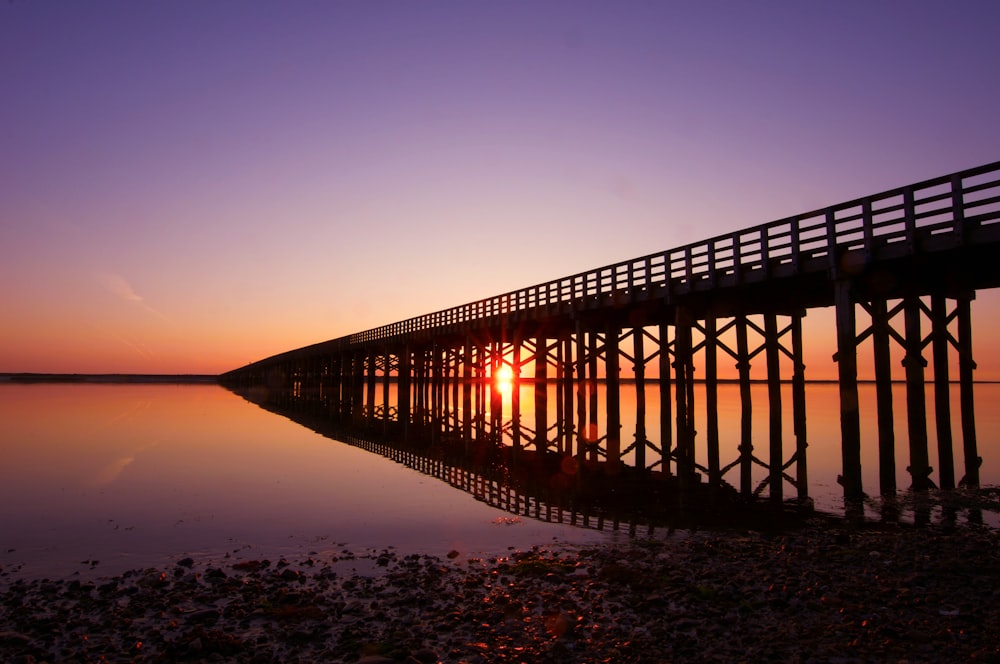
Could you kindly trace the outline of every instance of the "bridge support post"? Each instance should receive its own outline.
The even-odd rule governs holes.
[[[430,348],[430,356],[428,364],[429,374],[428,386],[429,390],[429,397],[428,422],[431,426],[429,439],[433,442],[437,442],[443,410],[445,360],[443,348],[434,342]]]
[[[741,429],[739,449],[740,459],[740,491],[742,496],[747,499],[751,498],[753,491],[752,471],[753,461],[752,422],[751,370],[748,335],[748,322],[745,315],[739,315],[736,321],[737,351],[737,367],[739,374],[741,413],[740,425]]]
[[[411,393],[412,363],[412,352],[409,345],[404,345],[400,350],[398,365],[397,413],[403,441],[409,442],[411,411],[410,407]]]
[[[661,466],[664,476],[670,476],[672,472],[671,462],[673,443],[672,398],[671,391],[671,355],[669,339],[669,325],[662,322],[659,326],[659,382],[661,453]]]
[[[559,452],[564,455],[573,455],[573,435],[574,431],[573,410],[573,392],[574,382],[572,354],[573,350],[572,335],[566,335],[560,342],[559,360],[557,364],[557,372],[559,377],[560,395],[558,400],[560,411],[557,418],[559,423],[560,441]]]
[[[464,343],[452,348],[452,411],[451,416],[455,437],[464,440],[465,431],[464,420],[464,386],[466,382],[464,378],[464,368],[467,364]]]
[[[934,392],[939,472],[939,486],[943,489],[955,489],[955,480],[950,402],[950,386],[948,360],[948,351],[949,343],[947,303],[944,296],[940,294],[931,295],[932,332],[932,353],[934,368]]]
[[[387,433],[389,428],[390,416],[390,391],[392,360],[392,349],[388,346],[383,347],[383,365],[382,388],[382,405],[383,433]]]
[[[619,470],[621,451],[620,369],[619,329],[616,323],[609,323],[606,328],[605,343],[606,389],[607,426],[606,449],[606,458],[609,474],[617,474]]]
[[[973,372],[976,367],[972,352],[971,297],[959,298],[957,304],[958,340],[960,364],[960,398],[965,474],[961,484],[977,488],[980,483],[979,469],[983,460],[978,456],[974,408]]]
[[[599,422],[598,415],[599,398],[598,389],[598,352],[599,341],[597,332],[591,331],[589,335],[588,358],[588,378],[587,382],[588,392],[588,434],[587,438],[588,448],[587,458],[594,463],[598,461]]]
[[[539,333],[535,340],[534,387],[535,422],[535,448],[539,454],[544,454],[548,447],[547,391],[548,387],[547,379],[548,363],[548,351],[547,340],[544,334]]]
[[[692,351],[692,324],[690,313],[679,306],[676,311],[675,332],[675,367],[677,439],[677,457],[678,475],[682,482],[682,491],[687,482],[693,482],[695,474],[694,452],[695,438],[693,411],[694,407],[692,396],[693,368]]]
[[[845,499],[852,502],[859,501],[864,497],[862,486],[860,425],[858,392],[856,326],[855,304],[852,296],[850,281],[840,280],[835,283],[835,297],[837,344],[837,355],[840,401],[840,413],[842,448],[842,468],[841,483],[843,487]]]
[[[462,438],[465,449],[468,451],[472,436],[472,389],[473,371],[475,363],[474,348],[471,336],[467,334],[464,341],[462,365]]]
[[[329,375],[328,377],[329,399],[329,407],[328,411],[329,415],[335,419],[339,419],[342,413],[342,403],[343,395],[342,391],[343,383],[343,353],[338,353],[328,358]]]
[[[522,337],[520,331],[516,331],[513,337],[512,346],[511,373],[511,424],[512,446],[515,454],[522,449],[522,442],[520,396],[521,368],[521,355]],[[499,391],[499,386],[494,384],[494,389]]]
[[[366,416],[367,424],[371,426],[374,422],[375,416],[376,374],[378,361],[377,360],[377,349],[373,346],[367,349],[367,373],[366,378],[367,382],[366,391]]]
[[[646,362],[644,348],[644,328],[640,325],[633,328],[634,371],[636,395],[636,425],[634,451],[635,467],[642,472],[646,470],[646,450],[647,444],[646,421]]]
[[[475,383],[474,387],[475,405],[475,439],[480,442],[487,440],[486,414],[487,370],[486,371],[487,353],[486,348],[481,340],[477,340],[474,347],[475,359]]]
[[[792,317],[792,354],[794,367],[792,381],[793,415],[793,423],[796,446],[796,475],[797,495],[800,501],[808,498],[807,437],[805,367],[803,360],[803,346],[802,319],[806,315],[804,311],[795,313]]]
[[[353,360],[352,392],[351,399],[352,420],[357,424],[362,424],[365,418],[364,409],[365,375],[366,353],[363,349],[354,353]]]
[[[780,364],[780,343],[777,325],[777,316],[773,312],[764,315],[764,322],[769,410],[769,497],[772,502],[779,503],[783,501],[783,462],[782,435],[782,406]]]
[[[497,373],[502,365],[503,342],[492,341],[491,346],[490,363],[491,368],[489,380],[491,381],[489,390],[490,398],[490,436],[494,444],[500,445],[503,441],[503,415],[502,408],[503,404],[502,395],[496,384]]]
[[[923,341],[921,330],[921,302],[918,296],[907,296],[904,300],[905,357],[903,361],[905,370],[910,463],[908,468],[912,481],[912,490],[925,491],[933,486],[930,476],[932,469],[929,464],[924,368],[927,364],[922,355]]]
[[[587,442],[586,440],[589,433],[587,424],[586,401],[587,371],[587,360],[586,333],[581,321],[576,322],[576,355],[577,377],[576,393],[577,397],[576,404],[577,408],[576,449],[575,453],[581,462],[584,458]]]
[[[890,496],[895,494],[897,487],[895,473],[895,445],[893,413],[892,379],[890,349],[890,315],[886,300],[877,297],[872,303],[871,315],[878,431],[879,467],[879,484],[881,496]]]
[[[411,412],[411,424],[420,425],[424,424],[426,396],[426,350],[422,345],[414,349],[412,357]]]
[[[717,322],[714,316],[709,316],[704,323],[705,383],[706,417],[706,445],[707,449],[709,482],[712,487],[717,488],[721,485],[720,445],[719,434],[718,399],[718,378],[717,355],[718,343]]]

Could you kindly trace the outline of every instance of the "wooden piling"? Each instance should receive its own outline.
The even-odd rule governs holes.
[[[974,402],[974,388],[973,373],[976,365],[973,359],[972,346],[971,295],[957,299],[957,312],[960,382],[960,403],[965,473],[962,484],[975,488],[980,485],[980,468],[982,461],[978,454]]]
[[[587,458],[593,462],[598,461],[598,450],[596,442],[599,438],[598,433],[599,420],[598,415],[599,398],[598,389],[598,333],[591,331],[589,335],[588,364],[588,379],[587,383],[589,400],[588,407],[589,424],[587,437],[588,449]]]
[[[634,359],[634,370],[636,397],[636,423],[634,456],[636,468],[642,470],[646,469],[646,450],[647,444],[646,421],[646,364],[644,348],[644,332],[642,327],[635,327],[632,332]]]
[[[535,448],[538,453],[544,453],[548,447],[547,398],[547,386],[548,365],[547,340],[543,334],[538,334],[535,339],[534,372],[535,443]]]
[[[939,473],[939,488],[944,489],[955,489],[955,480],[950,402],[950,386],[948,360],[949,337],[947,304],[944,295],[936,294],[931,296],[932,350],[934,381],[934,394]]]
[[[780,360],[780,342],[777,324],[777,316],[773,313],[766,313],[764,317],[765,345],[769,409],[769,496],[772,501],[780,503],[783,499],[783,481],[782,408]]]
[[[707,454],[709,482],[712,487],[718,488],[721,484],[720,442],[719,436],[718,389],[718,368],[717,353],[718,345],[717,322],[713,316],[709,316],[704,323],[704,343],[706,422],[706,450]]]
[[[692,380],[693,367],[692,354],[692,327],[688,312],[678,307],[675,325],[674,363],[676,392],[677,461],[678,475],[684,482],[692,480],[695,472],[694,457],[694,431],[691,425],[693,414],[693,403],[690,398],[689,384]]]
[[[473,433],[473,373],[475,365],[473,338],[467,334],[464,340],[462,375],[462,438],[467,451],[469,448]]]
[[[835,297],[837,344],[837,359],[840,390],[840,413],[842,448],[842,473],[841,478],[845,499],[851,501],[860,501],[864,496],[862,485],[860,423],[857,367],[856,317],[850,282],[846,280],[838,280],[835,285]]]
[[[662,322],[659,326],[659,365],[658,369],[659,379],[661,468],[664,475],[668,476],[672,474],[671,460],[673,445],[672,393],[671,378],[671,355],[669,339],[669,325]]]
[[[932,470],[929,464],[924,368],[927,363],[922,356],[923,340],[921,332],[921,302],[918,296],[907,296],[904,300],[905,357],[903,361],[906,378],[907,418],[909,434],[909,445],[910,463],[908,470],[911,476],[911,488],[918,491],[928,490],[932,485],[930,477]]]
[[[751,369],[748,336],[748,322],[746,316],[741,314],[736,320],[737,352],[737,361],[736,365],[739,375],[741,412],[739,453],[740,457],[740,493],[745,498],[750,498],[753,492],[752,473],[753,460],[752,423]]]
[[[881,495],[885,496],[894,495],[897,489],[895,470],[896,463],[893,412],[892,377],[890,347],[890,316],[886,300],[877,297],[872,303],[872,332],[878,435],[879,465],[879,486]]]
[[[577,380],[576,391],[577,399],[576,454],[581,461],[584,457],[587,443],[587,410],[586,391],[588,382],[587,377],[588,364],[587,359],[586,332],[581,321],[576,321],[576,354]]]
[[[521,353],[522,339],[520,333],[516,333],[513,338],[513,342],[511,366],[511,424],[512,444],[515,455],[522,447],[522,441],[520,395],[521,365]],[[494,388],[499,390],[498,386],[494,384]]]
[[[610,322],[606,327],[605,344],[607,432],[606,443],[606,456],[609,472],[614,473],[618,472],[621,459],[621,449],[620,364],[619,331],[617,325]]]
[[[792,379],[793,423],[796,451],[796,487],[799,500],[803,500],[809,497],[808,480],[807,451],[808,445],[806,407],[805,366],[803,358],[804,348],[802,326],[802,320],[805,315],[804,311],[793,314],[791,323],[793,371]]]
[[[561,394],[559,401],[561,408],[558,418],[561,442],[559,451],[565,455],[573,455],[573,438],[575,426],[573,417],[574,381],[573,340],[571,334],[566,334],[560,343],[560,354],[558,364]]]

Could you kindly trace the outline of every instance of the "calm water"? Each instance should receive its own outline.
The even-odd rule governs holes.
[[[0,565],[27,574],[54,574],[90,570],[95,559],[102,574],[164,563],[189,555],[214,558],[230,555],[246,558],[338,550],[346,546],[355,551],[388,548],[443,556],[454,548],[465,556],[498,554],[535,544],[603,541],[619,535],[513,516],[444,483],[385,458],[324,437],[216,386],[110,385],[0,385]],[[814,383],[807,388],[810,492],[820,510],[841,513],[838,387]],[[977,385],[977,424],[984,484],[1000,485],[1000,409],[996,408],[1000,385]],[[739,408],[737,385],[720,389],[723,463],[736,458]],[[878,495],[874,409],[863,419],[865,490]],[[767,386],[754,386],[754,435],[757,456],[767,461]],[[896,389],[898,484],[908,486],[904,391]],[[635,426],[635,391],[629,386],[622,394],[622,447],[631,442]],[[963,474],[956,394],[954,399],[956,479]],[[522,422],[532,422],[532,394],[528,386],[522,397]],[[646,414],[650,440],[659,440],[655,406]],[[862,404],[874,404],[874,386],[862,386]],[[790,392],[786,397],[786,437],[791,435]],[[933,426],[929,426],[932,465],[937,466]],[[653,389],[646,400],[655,405],[658,397]],[[738,483],[737,469],[726,479]]]
[[[243,558],[338,550],[346,544],[353,552],[395,546],[399,551],[443,555],[458,549],[464,556],[505,553],[510,545],[522,548],[554,541],[589,542],[608,539],[609,534],[511,516],[443,483],[380,456],[328,439],[286,419],[266,411],[218,386],[100,385],[5,385],[0,385],[0,565],[27,574],[52,574],[91,569],[82,561],[97,560],[102,574],[158,564],[186,556],[219,557],[229,553]]]

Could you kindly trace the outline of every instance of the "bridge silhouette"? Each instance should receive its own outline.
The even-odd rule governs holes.
[[[508,462],[572,463],[593,476],[667,480],[683,493],[703,486],[714,497],[729,489],[747,499],[766,491],[771,501],[782,502],[789,484],[797,501],[809,501],[802,318],[812,307],[835,307],[843,489],[849,502],[863,499],[858,373],[858,347],[871,346],[876,396],[879,491],[886,496],[896,492],[892,344],[902,349],[911,489],[978,487],[980,466],[975,427],[971,304],[978,290],[1000,287],[1000,161],[887,191],[278,354],[222,374],[221,383],[273,408],[304,410],[403,442],[424,440],[468,451],[489,446]],[[736,459],[721,459],[719,417],[720,358],[734,361],[739,387],[740,437]],[[750,363],[763,354],[767,389],[767,460],[754,450]],[[512,390],[507,413],[502,392],[493,381],[503,366],[512,368],[515,382],[534,383],[534,424],[521,422],[520,389]],[[622,448],[621,362],[632,362],[636,395],[634,442]],[[956,480],[949,365],[957,356],[962,476]],[[648,439],[645,386],[655,381],[658,388],[659,440]],[[933,413],[938,455],[936,476],[929,457],[927,348],[932,365]],[[695,381],[703,382],[705,433],[695,431]],[[783,431],[783,383],[791,382],[792,432]],[[755,486],[751,473],[755,465],[766,469],[766,479]],[[557,422],[548,421],[553,390]]]

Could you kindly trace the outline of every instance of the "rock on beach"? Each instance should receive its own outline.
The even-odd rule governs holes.
[[[781,534],[740,531],[687,533],[663,540],[634,539],[613,545],[538,547],[485,559],[378,552],[317,554],[300,559],[225,561],[182,560],[171,568],[137,570],[104,579],[25,579],[10,571],[0,571],[0,653],[7,662],[414,662],[931,662],[1000,662],[1000,541],[997,531],[978,526],[810,524]],[[344,559],[369,563],[345,572]]]

